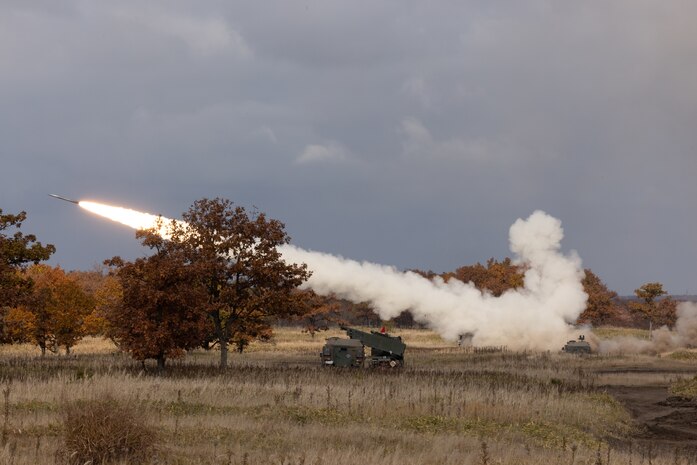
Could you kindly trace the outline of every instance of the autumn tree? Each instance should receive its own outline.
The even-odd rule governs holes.
[[[23,211],[17,214],[4,214],[0,208],[0,318],[4,319],[11,308],[20,305],[24,299],[31,293],[32,280],[23,272],[29,264],[36,264],[49,258],[55,251],[55,247],[50,244],[44,246],[36,240],[35,236],[30,234],[26,235],[19,230],[26,219],[26,212]]]
[[[235,345],[238,353],[242,353],[250,343],[256,340],[266,341],[270,340],[273,334],[271,323],[268,315],[261,309],[250,313],[234,327],[230,342]]]
[[[127,263],[116,256],[107,263],[115,268],[115,276],[119,282],[119,289],[110,288],[104,308],[109,326],[109,333],[121,349],[129,353],[137,360],[155,359],[159,369],[164,370],[167,359],[181,357],[186,350],[200,346],[206,332],[208,320],[205,311],[206,291],[199,272],[187,259],[185,254],[153,231],[139,231],[137,235],[144,245],[154,250],[154,255]]]
[[[308,333],[313,339],[317,332],[328,330],[331,323],[343,323],[344,321],[339,314],[341,306],[335,297],[327,296],[322,296],[317,294],[311,290],[297,290],[292,297],[296,300],[294,306],[298,308],[296,320],[302,327],[304,332]]]
[[[122,288],[119,280],[113,273],[107,274],[94,291],[95,308],[93,312],[85,318],[85,333],[92,336],[104,336],[110,339],[118,346],[111,324],[107,316],[120,306],[122,302],[123,294]]]
[[[425,271],[418,269],[410,269],[406,271],[409,272],[417,274],[429,280],[431,280],[437,276],[438,276],[438,274],[431,270]]]
[[[679,303],[670,296],[666,296],[666,297],[656,302],[655,310],[653,316],[653,323],[657,326],[668,326],[673,327],[677,320],[677,304]]]
[[[348,306],[348,312],[351,316],[358,324],[368,326],[377,326],[381,325],[382,321],[379,315],[377,315],[369,302],[361,302],[359,303],[347,302]]]
[[[33,342],[32,335],[35,331],[36,319],[35,315],[24,306],[16,306],[8,309],[4,316],[3,341],[10,343],[28,343]]]
[[[472,283],[479,289],[485,289],[484,285],[488,280],[487,268],[480,263],[478,261],[476,264],[463,266],[456,269],[455,271],[443,273],[441,276],[446,282],[453,278],[466,283]]]
[[[27,268],[26,273],[33,283],[31,294],[25,298],[25,303],[22,308],[31,314],[31,322],[26,312],[15,312],[15,323],[18,316],[25,315],[27,320],[24,327],[31,329],[27,337],[39,346],[43,356],[48,350],[57,351],[57,347],[64,347],[67,353],[85,334],[83,330],[84,318],[94,309],[94,300],[82,290],[80,285],[60,268],[39,264]]]
[[[72,279],[68,278],[58,284],[54,292],[52,305],[53,319],[55,335],[55,341],[57,345],[64,348],[67,354],[70,354],[70,349],[86,335],[85,328],[85,322],[87,317],[94,311],[94,301],[92,297],[83,291],[80,285]]]
[[[639,288],[635,290],[635,294],[641,302],[630,302],[630,308],[634,313],[642,316],[648,319],[651,327],[661,323],[661,319],[665,320],[665,314],[662,318],[659,312],[660,307],[655,300],[668,293],[663,288],[662,284],[658,282],[650,282],[643,285]],[[665,305],[663,309],[665,312]]]
[[[282,258],[277,246],[289,243],[290,238],[284,230],[284,224],[257,211],[249,212],[243,207],[234,205],[228,200],[217,198],[197,200],[182,217],[188,226],[172,225],[171,242],[186,254],[187,260],[196,266],[207,293],[205,308],[213,327],[213,332],[220,347],[220,368],[227,367],[228,345],[251,328],[257,328],[260,321],[270,322],[274,317],[282,317],[292,313],[291,292],[310,276],[305,264],[288,264]]]
[[[641,299],[647,304],[653,304],[655,300],[663,295],[667,294],[667,291],[664,290],[662,284],[658,282],[651,282],[643,285],[639,288],[635,290],[636,296]]]
[[[617,293],[608,289],[605,283],[590,269],[585,269],[582,282],[584,291],[588,296],[586,308],[577,321],[580,323],[590,323],[596,326],[622,322],[626,319],[620,306],[617,302]]]
[[[497,297],[510,289],[515,289],[524,285],[524,270],[520,267],[514,264],[510,258],[506,258],[502,261],[498,261],[491,257],[487,262],[485,266],[480,263],[474,265],[464,266],[459,268],[453,272],[445,273],[442,276],[445,281],[454,278],[466,283],[471,282],[480,290],[485,290]]]
[[[109,276],[108,269],[105,265],[94,265],[90,270],[74,270],[67,273],[68,276],[76,281],[82,288],[86,292],[93,297],[102,286],[104,281],[108,279]]]
[[[27,298],[27,303],[26,307],[31,314],[32,319],[31,324],[27,324],[27,328],[31,328],[31,333],[27,335],[28,339],[38,345],[41,351],[41,355],[45,356],[47,348],[54,352],[58,349],[55,342],[55,332],[53,326],[53,315],[51,306],[52,302],[52,279],[48,276],[52,268],[42,265],[35,265],[27,271],[34,283],[31,296]]]
[[[97,265],[87,271],[79,270],[69,272],[68,276],[75,280],[89,296],[93,299],[95,303],[93,311],[84,318],[83,331],[87,336],[104,336],[109,337],[108,330],[108,322],[105,317],[106,313],[105,308],[109,304],[120,300],[121,297],[119,283],[116,277],[108,273],[108,269],[103,265]]]

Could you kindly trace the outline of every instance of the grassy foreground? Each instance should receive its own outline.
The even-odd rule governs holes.
[[[571,464],[642,463],[645,452],[608,446],[624,441],[634,432],[630,417],[623,407],[597,387],[595,371],[600,366],[620,363],[617,358],[583,358],[547,353],[469,352],[444,341],[430,331],[413,330],[397,331],[408,345],[407,366],[401,370],[347,370],[319,367],[318,354],[326,336],[343,334],[337,331],[312,337],[294,328],[279,328],[273,342],[253,344],[247,353],[232,355],[230,368],[222,374],[216,369],[217,353],[198,351],[170,364],[167,373],[159,376],[151,365],[144,367],[121,354],[107,341],[92,339],[82,342],[71,356],[38,357],[38,350],[28,346],[11,346],[0,349],[0,377],[4,394],[0,464],[61,463],[71,460],[64,447],[66,407],[75,401],[105,400],[129,406],[157,431],[156,449],[147,463],[172,464],[242,464],[263,463],[286,464]],[[672,455],[653,457],[653,465],[681,463]]]

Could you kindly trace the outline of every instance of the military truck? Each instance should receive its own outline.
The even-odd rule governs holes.
[[[403,366],[406,346],[399,336],[391,336],[385,332],[379,332],[375,331],[367,332],[353,328],[341,327],[351,339],[345,339],[334,337],[328,339],[320,355],[323,364],[327,366],[362,366],[365,358],[364,348],[368,346],[371,350],[369,361],[370,367],[389,367],[394,368]]]
[[[574,340],[568,341],[566,345],[562,349],[563,352],[577,354],[591,354],[591,348],[589,343],[585,341],[585,336],[580,334],[578,341]]]
[[[347,367],[362,367],[365,359],[364,348],[360,341],[353,339],[343,339],[336,337],[332,337],[327,339],[320,355],[322,363],[326,366]]]

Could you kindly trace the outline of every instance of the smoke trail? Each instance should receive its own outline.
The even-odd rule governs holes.
[[[683,302],[677,305],[677,316],[676,325],[672,330],[665,326],[653,331],[651,340],[641,339],[634,337],[619,337],[599,342],[599,351],[603,353],[640,353],[653,354],[666,352],[697,345],[697,303]]]
[[[583,273],[580,260],[575,253],[565,256],[560,253],[560,244],[563,234],[560,221],[538,210],[526,220],[517,220],[510,229],[510,246],[520,264],[526,268],[524,289],[510,290],[499,297],[478,290],[473,284],[452,280],[445,282],[439,277],[432,281],[410,272],[404,273],[391,267],[365,262],[361,263],[322,253],[303,250],[293,246],[284,246],[282,252],[285,259],[294,262],[305,262],[314,273],[304,286],[320,294],[333,294],[356,302],[369,301],[382,319],[390,319],[409,309],[417,321],[425,323],[447,339],[454,340],[461,334],[471,333],[473,345],[504,345],[516,349],[547,349],[558,350],[571,335],[573,323],[584,309],[587,297],[581,283]]]
[[[278,247],[286,261],[307,264],[313,275],[303,286],[323,295],[333,294],[355,302],[369,302],[383,320],[398,316],[403,310],[410,310],[417,321],[424,323],[447,339],[456,340],[459,335],[471,333],[473,345],[505,345],[513,349],[545,349],[558,350],[565,341],[572,336],[572,325],[584,309],[587,297],[580,282],[583,276],[580,259],[575,253],[565,256],[560,251],[560,244],[563,234],[560,221],[540,211],[536,211],[526,220],[519,219],[510,227],[510,248],[517,255],[516,261],[526,269],[523,288],[506,292],[499,297],[480,291],[471,283],[465,283],[452,279],[445,283],[440,277],[432,281],[412,272],[401,272],[393,267],[350,260],[324,253],[305,250],[291,245]],[[137,211],[90,202],[79,202],[80,206],[94,213],[137,229],[154,227],[159,217]],[[161,235],[168,236],[166,226],[171,220],[162,217]]]

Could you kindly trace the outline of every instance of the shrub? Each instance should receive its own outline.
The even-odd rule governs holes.
[[[109,463],[113,461],[126,460],[130,463],[141,463],[153,453],[156,440],[156,434],[152,427],[146,424],[144,413],[134,405],[118,401],[110,396],[102,398],[76,401],[64,405],[65,452],[69,463],[79,464],[90,463],[95,465]]]
[[[670,392],[675,395],[691,399],[697,398],[697,376],[686,379],[682,379],[677,381],[670,386]]]
[[[671,359],[685,361],[690,361],[692,362],[697,361],[697,352],[686,350],[680,350],[672,353],[669,356]]]

